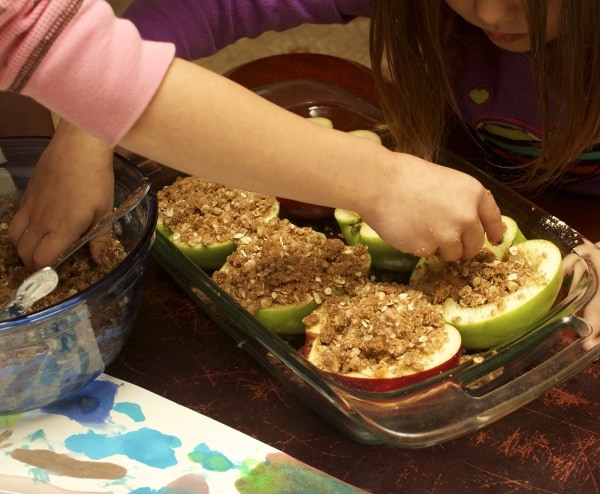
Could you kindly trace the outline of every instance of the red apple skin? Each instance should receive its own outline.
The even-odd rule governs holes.
[[[351,388],[362,391],[380,393],[397,390],[420,382],[448,371],[459,365],[462,352],[460,345],[456,353],[449,359],[437,366],[416,373],[403,376],[386,378],[370,378],[345,374],[325,372],[339,382]],[[311,362],[310,354],[313,346],[317,341],[319,334],[307,329],[305,342],[301,354]]]
[[[334,208],[312,204],[302,202],[278,197],[277,199],[280,204],[280,210],[288,215],[309,220],[323,219],[332,216],[334,211]]]

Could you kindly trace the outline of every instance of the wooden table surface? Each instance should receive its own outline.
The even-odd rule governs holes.
[[[307,407],[261,367],[211,320],[179,289],[162,268],[152,261],[138,318],[133,333],[121,355],[106,371],[111,375],[132,382],[262,440],[307,463],[351,484],[374,493],[459,493],[470,492],[511,493],[600,493],[600,363],[596,362],[567,382],[554,388],[537,400],[482,430],[431,448],[411,450],[385,445],[364,445],[347,438]],[[326,56],[297,54],[270,57],[238,68],[228,75],[249,88],[284,79],[306,77],[335,83],[375,104],[377,100],[369,70],[352,63]],[[579,198],[568,194],[558,194],[539,200],[540,205],[595,241],[600,240],[600,200]]]

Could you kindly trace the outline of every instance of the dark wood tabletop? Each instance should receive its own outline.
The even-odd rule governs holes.
[[[387,445],[364,445],[346,437],[310,409],[260,366],[187,297],[156,262],[152,261],[140,310],[134,330],[123,352],[107,370],[108,374],[129,381],[244,432],[346,482],[374,493],[452,493],[477,492],[504,493],[600,493],[600,363],[596,362],[577,375],[519,410],[481,430],[440,445],[424,449],[404,449]],[[369,70],[353,63],[322,55],[278,55],[247,64],[232,71],[228,76],[249,88],[284,79],[307,77],[337,84],[375,104],[377,100]],[[540,199],[539,204],[594,241],[600,240],[600,199],[580,198],[567,194],[554,194]]]

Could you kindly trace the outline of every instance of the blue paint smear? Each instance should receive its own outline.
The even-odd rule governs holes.
[[[125,402],[114,404],[113,409],[115,411],[126,415],[134,421],[137,422],[142,422],[145,420],[145,416],[143,413],[140,405],[135,403]]]
[[[105,422],[111,412],[119,385],[108,381],[96,380],[90,383],[80,390],[42,409],[43,413],[49,413],[63,415],[73,420],[82,424],[101,424]]]
[[[182,443],[178,437],[167,435],[153,429],[143,428],[138,430],[115,436],[110,436],[102,434],[98,434],[91,430],[84,434],[73,435],[66,439],[65,445],[70,451],[84,454],[91,459],[98,460],[114,455],[123,455],[131,459],[155,468],[165,469],[178,463],[172,448],[180,447]]]

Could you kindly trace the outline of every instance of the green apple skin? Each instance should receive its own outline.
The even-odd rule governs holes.
[[[373,131],[365,129],[359,129],[357,130],[353,130],[348,132],[349,134],[364,138],[372,141],[379,144],[382,144],[382,140],[380,136],[376,133]]]
[[[419,257],[399,251],[383,240],[379,236],[356,212],[339,208],[334,211],[334,215],[346,242],[350,245],[363,244],[368,246],[374,267],[385,270],[407,272],[411,272],[419,261]],[[526,239],[518,227],[517,223],[510,217],[502,216],[502,221],[506,227],[501,244],[493,245],[485,238],[484,247],[493,252],[496,258],[502,259],[508,249],[512,245],[525,241]]]
[[[173,239],[173,232],[170,230],[159,220],[156,227],[175,247],[199,267],[208,270],[221,268],[226,261],[227,257],[235,250],[236,246],[233,241],[220,242],[206,247],[192,247],[183,243]]]
[[[282,335],[300,335],[304,333],[305,327],[301,320],[314,311],[319,306],[312,298],[309,302],[302,304],[278,305],[268,308],[259,309],[254,313],[254,317],[267,328],[277,334]]]
[[[305,332],[305,326],[302,320],[321,305],[310,295],[306,295],[306,301],[293,304],[279,304],[275,303],[270,307],[258,309],[252,314],[263,326],[277,334],[282,336],[303,335]],[[230,270],[230,266],[226,261],[220,269],[224,271]],[[370,268],[370,264],[366,264],[363,268],[366,274]],[[340,295],[344,293],[343,288],[339,291],[336,291],[335,295]]]
[[[429,361],[424,363],[426,369],[415,373],[399,376],[391,375],[387,377],[381,377],[375,378],[356,372],[345,374],[326,372],[334,379],[351,388],[363,391],[380,393],[397,390],[439,375],[452,369],[459,365],[462,353],[460,333],[452,326],[446,323],[445,330],[448,337],[447,342],[441,350],[431,357]],[[317,326],[306,330],[306,338],[302,353],[310,362],[319,367],[315,349],[320,344],[319,335],[321,329]]]
[[[312,296],[306,295],[306,302],[300,302],[292,304],[278,304],[276,303],[269,307],[256,310],[252,315],[256,319],[264,326],[276,334],[283,336],[300,335],[304,334],[305,328],[302,320],[316,309],[319,305]],[[226,271],[230,269],[230,265],[226,262],[219,270]]]
[[[482,249],[485,248],[493,253],[497,260],[503,260],[510,246],[518,244],[527,240],[519,228],[515,220],[507,216],[502,216],[501,218],[505,228],[501,243],[495,245],[490,243],[486,236]]]
[[[367,246],[371,259],[371,265],[376,268],[390,271],[411,272],[420,258],[400,251],[381,239],[377,233],[369,226],[363,222],[362,218],[356,213],[352,211],[338,208],[334,211],[334,216],[340,228],[342,234],[347,244],[352,245],[363,244]]]
[[[318,117],[306,117],[307,120],[318,125],[320,125],[327,128],[333,128],[334,126],[332,120],[326,117],[320,117],[316,116]]]
[[[524,287],[504,298],[502,310],[492,303],[476,307],[462,307],[454,299],[447,299],[444,303],[443,312],[446,322],[456,327],[461,334],[464,348],[470,350],[486,350],[513,340],[529,331],[540,318],[544,316],[552,307],[560,290],[563,272],[561,252],[554,243],[542,239],[535,239],[519,243],[511,248],[524,252],[533,264],[538,264],[538,270],[544,273],[547,281],[545,284]],[[411,285],[415,284],[411,278]]]

